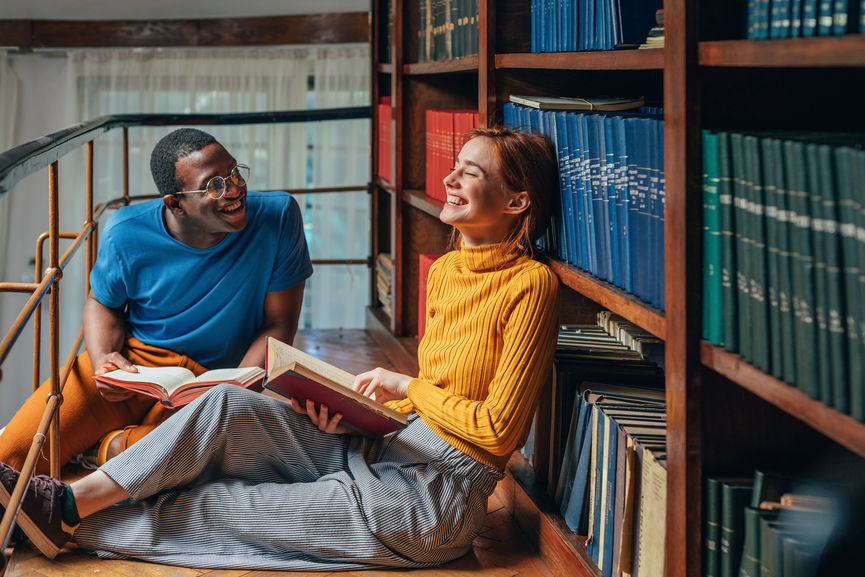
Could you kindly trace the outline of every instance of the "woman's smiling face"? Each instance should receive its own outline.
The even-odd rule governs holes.
[[[454,169],[443,181],[446,189],[447,199],[440,216],[440,220],[455,227],[460,231],[467,246],[498,243],[504,240],[511,228],[515,219],[511,208],[514,195],[519,193],[510,192],[502,179],[497,161],[492,149],[491,140],[486,137],[476,137],[467,142],[458,155]]]

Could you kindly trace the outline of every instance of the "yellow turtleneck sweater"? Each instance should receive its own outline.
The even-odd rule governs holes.
[[[481,462],[502,471],[511,453],[525,442],[541,389],[551,369],[557,332],[557,279],[548,267],[527,257],[500,254],[501,244],[477,247],[465,247],[447,254],[434,263],[429,273],[425,335],[418,349],[420,374],[408,384],[408,399],[388,403],[391,407],[406,413],[414,410],[441,437],[453,446]]]

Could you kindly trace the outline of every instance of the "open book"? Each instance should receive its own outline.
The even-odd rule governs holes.
[[[157,398],[165,405],[172,408],[183,406],[191,402],[219,383],[227,383],[249,388],[263,380],[265,371],[259,367],[252,367],[210,370],[196,377],[192,371],[182,367],[149,367],[137,365],[138,373],[133,373],[121,370],[117,370],[96,376],[96,380]]]
[[[341,423],[367,435],[381,436],[406,426],[407,416],[352,390],[355,376],[275,339],[267,338],[267,379],[265,388],[286,397],[296,398],[303,406],[309,398],[314,401],[317,407],[322,404],[328,407],[330,416],[340,412],[343,416]]]

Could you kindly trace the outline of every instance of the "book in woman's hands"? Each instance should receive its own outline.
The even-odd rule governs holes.
[[[252,367],[210,370],[196,377],[192,371],[182,367],[149,367],[137,365],[138,373],[116,370],[94,377],[99,381],[118,387],[155,397],[168,407],[175,408],[188,404],[219,383],[227,383],[249,388],[263,380],[265,371],[259,367]]]
[[[340,423],[367,435],[381,436],[406,426],[408,420],[405,415],[353,390],[355,376],[275,339],[267,338],[267,379],[265,388],[286,397],[295,398],[304,406],[307,400],[313,400],[317,410],[320,405],[327,405],[330,416],[340,412],[343,416]]]

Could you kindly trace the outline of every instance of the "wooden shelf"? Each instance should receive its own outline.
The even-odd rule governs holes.
[[[742,387],[795,417],[860,456],[865,457],[865,424],[858,421],[810,397],[798,389],[753,367],[742,356],[731,354],[704,341],[701,344],[701,360],[703,364]]]
[[[840,67],[865,67],[865,35],[851,35],[838,37],[818,37],[763,40],[736,40],[703,42],[699,43],[699,62],[701,66],[716,67],[764,67],[787,68]]]
[[[391,194],[394,192],[394,186],[390,183],[380,177],[376,177],[376,183],[379,188],[384,191]]]
[[[550,266],[564,284],[608,309],[643,328],[661,339],[666,339],[666,320],[663,312],[640,300],[635,296],[566,263],[551,259]]]
[[[407,190],[403,190],[403,201],[412,206],[434,217],[438,218],[444,205],[442,201],[431,197],[427,195],[421,190]]]
[[[577,70],[662,70],[664,66],[664,50],[660,48],[644,50],[624,50],[558,53],[526,53],[496,54],[495,59],[495,68],[500,69],[542,69]]]
[[[514,452],[506,468],[506,477],[497,485],[496,494],[536,546],[542,559],[556,577],[602,577],[602,573],[593,562],[586,550],[586,537],[576,535],[568,528],[551,499],[536,480],[532,468],[520,452]]]
[[[392,74],[393,70],[393,64],[389,63],[379,63],[377,67],[377,72],[384,74]]]
[[[403,65],[403,72],[407,75],[419,75],[444,74],[458,72],[477,72],[479,65],[479,57],[476,55],[449,60],[415,63],[411,63]]]

